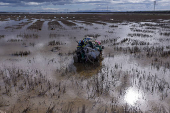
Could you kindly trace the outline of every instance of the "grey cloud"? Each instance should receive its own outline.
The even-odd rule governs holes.
[[[72,0],[0,0],[0,2],[5,3],[9,3],[11,5],[27,5],[27,3],[35,2],[36,3],[40,3],[49,4],[58,5],[71,4],[72,2]]]
[[[82,4],[89,5],[87,4],[91,4],[95,7],[92,9],[97,10],[105,10],[107,6],[110,7],[111,10],[152,10],[153,6],[153,1],[151,0],[138,0],[136,1],[140,1],[135,3],[131,0],[91,0],[93,1],[87,0],[54,0],[0,0],[0,5],[14,7],[23,7],[36,6],[34,7],[41,6],[47,6],[52,4],[53,5],[57,5],[74,4],[80,5]],[[156,8],[161,10],[164,9],[169,9],[170,5],[169,0],[156,0],[157,2]],[[89,10],[91,10],[90,8]]]
[[[74,0],[0,0],[0,2],[7,3],[16,4],[20,4],[24,2],[27,2],[25,3],[30,2],[45,3],[51,3],[55,5],[71,4],[74,3],[80,4],[81,3],[99,3],[97,4],[101,3],[104,4],[109,3],[116,2],[120,3],[118,2],[125,3],[131,3],[129,4],[133,3],[132,0],[104,0],[92,1],[88,0],[90,1],[77,1],[77,2]],[[138,3],[150,3],[154,2],[149,0],[145,0],[141,2]],[[155,0],[159,3],[160,2],[166,1],[167,0]]]
[[[82,2],[75,2],[73,3],[79,4],[84,3],[88,3],[86,4],[90,3],[103,4],[107,4],[111,2],[108,1],[86,1]]]

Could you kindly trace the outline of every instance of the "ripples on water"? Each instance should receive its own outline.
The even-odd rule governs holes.
[[[44,22],[41,30],[32,29],[34,30],[26,29],[39,19],[34,19],[25,25],[21,29],[7,28],[4,27],[18,25],[21,21],[25,23],[29,19],[24,19],[20,21],[16,21],[8,19],[8,20],[0,22],[0,30],[2,31],[0,35],[4,35],[6,37],[0,39],[0,61],[1,73],[4,76],[13,77],[10,75],[10,70],[16,69],[24,71],[34,75],[34,72],[40,71],[44,75],[46,79],[51,81],[51,83],[60,83],[56,87],[63,87],[63,98],[60,94],[60,100],[67,99],[63,102],[67,103],[71,101],[70,99],[80,98],[94,105],[92,112],[96,112],[99,106],[107,106],[108,111],[112,111],[112,106],[118,106],[118,108],[114,107],[114,110],[122,112],[121,111],[127,107],[127,110],[135,110],[144,112],[149,111],[159,110],[160,112],[169,111],[169,81],[170,83],[169,74],[170,74],[169,69],[169,40],[168,31],[170,25],[166,22],[170,20],[160,20],[156,22],[137,22],[115,23],[111,28],[112,23],[103,24],[99,23],[91,22],[91,26],[84,21],[78,20],[76,21],[70,20],[68,21],[76,24],[75,27],[62,24],[62,28],[55,28],[55,30],[48,30],[48,24],[49,20],[45,19],[40,19]],[[102,41],[105,48],[103,51],[103,59],[95,64],[82,64],[74,63],[73,58],[75,49],[77,45],[76,40],[80,40],[86,35],[94,35],[98,34],[97,40]],[[11,55],[15,53],[19,54],[20,51],[30,51],[32,54],[25,56],[21,55],[15,56]],[[0,82],[2,91],[5,91],[5,81],[1,80]],[[18,93],[12,90],[11,91],[11,99],[15,101],[15,96],[13,95]],[[60,43],[56,45],[50,46],[49,42],[54,40]],[[1,92],[1,96],[5,102],[5,94]],[[54,51],[51,51],[53,47],[58,48]],[[49,99],[50,92],[46,93],[46,94]],[[21,41],[10,40],[12,39],[20,39]],[[13,105],[9,105],[9,109],[12,109]],[[69,98],[65,98],[69,95],[73,96]],[[91,106],[86,105],[89,110]],[[6,111],[6,107],[1,107]],[[33,37],[38,35],[38,38]],[[83,100],[80,104],[83,105]],[[16,103],[11,101],[12,104]],[[62,89],[59,88],[58,91]],[[99,109],[103,110],[104,108]]]

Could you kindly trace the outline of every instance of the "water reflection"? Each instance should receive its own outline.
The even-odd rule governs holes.
[[[170,73],[169,68],[169,56],[157,58],[153,57],[146,57],[145,48],[147,49],[156,50],[153,55],[157,55],[157,51],[160,48],[156,49],[150,48],[150,46],[156,47],[153,43],[158,43],[158,46],[164,46],[168,52],[170,50],[169,43],[168,31],[161,31],[161,25],[158,33],[157,30],[159,24],[146,23],[120,24],[113,24],[118,26],[116,27],[108,27],[114,23],[109,23],[105,26],[95,23],[91,25],[81,24],[76,21],[76,28],[65,25],[61,23],[64,29],[56,28],[56,30],[48,30],[48,21],[45,21],[41,30],[28,30],[27,28],[39,19],[33,19],[31,24],[23,24],[23,29],[17,29],[12,25],[17,25],[21,22],[17,21],[16,24],[14,21],[0,22],[1,35],[5,37],[0,39],[0,51],[1,56],[0,61],[2,72],[6,68],[13,69],[13,67],[30,73],[36,75],[34,70],[39,71],[49,79],[55,80],[55,87],[51,88],[49,83],[49,92],[45,93],[52,99],[58,97],[61,101],[65,100],[64,95],[68,97],[80,97],[83,99],[92,99],[89,101],[99,100],[95,102],[100,106],[106,105],[105,103],[109,103],[112,97],[114,97],[116,105],[123,102],[133,107],[138,107],[143,111],[147,111],[151,109],[152,105],[156,107],[159,106],[169,106],[169,77]],[[98,39],[107,42],[104,44],[105,48],[103,52],[104,60],[93,64],[73,63],[72,52],[73,54],[77,44],[75,40],[79,40],[86,35],[90,35],[93,34],[99,35]],[[32,51],[30,55],[24,57],[18,56],[12,56],[11,54],[21,51],[26,51],[28,50]],[[63,77],[60,83],[56,80],[60,80],[60,75],[75,75],[75,73],[82,76],[81,81],[73,76],[66,78]],[[128,53],[124,54],[124,49],[129,51],[132,46],[136,46],[141,50],[136,53]],[[49,41],[62,42],[58,45],[48,45]],[[12,42],[11,39],[21,39],[23,42]],[[143,41],[149,42],[150,45],[143,45]],[[9,29],[5,30],[4,29],[9,26],[15,29],[13,30]],[[111,42],[115,40],[118,45],[113,45]],[[49,51],[53,48],[59,48],[55,51]],[[164,71],[163,65],[168,68]],[[104,105],[100,100],[105,100]],[[53,94],[51,89],[56,90]],[[84,76],[89,78],[84,80]],[[126,36],[128,40],[124,40]],[[35,46],[31,46],[32,42]],[[60,92],[63,96],[59,96]],[[49,36],[54,35],[54,38]],[[15,96],[12,95],[12,100]],[[165,51],[158,51],[163,53]],[[38,36],[35,38],[32,36]],[[17,85],[18,88],[21,85]],[[151,104],[155,102],[155,105]],[[114,101],[110,103],[113,104]]]
[[[42,48],[45,44],[43,43],[39,43],[35,46],[38,48]]]
[[[126,92],[124,99],[125,101],[126,102],[131,105],[134,106],[142,97],[142,95],[138,92],[140,91],[138,91],[133,88],[129,88]]]
[[[98,73],[102,68],[102,61],[98,61],[100,62],[95,62],[95,64],[88,63],[84,64],[86,63],[74,63],[72,64],[76,67],[76,71],[77,73],[86,77],[90,77],[94,75],[98,74]]]

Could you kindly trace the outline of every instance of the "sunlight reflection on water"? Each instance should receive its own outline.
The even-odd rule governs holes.
[[[132,88],[129,88],[127,91],[126,96],[125,94],[124,100],[129,104],[133,106],[136,104],[134,103],[138,103],[136,102],[142,98],[142,96],[139,92]]]

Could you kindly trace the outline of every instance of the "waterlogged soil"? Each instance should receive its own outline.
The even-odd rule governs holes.
[[[135,112],[139,113],[144,112],[149,113],[153,112],[164,113],[170,113],[170,53],[170,15],[144,14],[1,14],[0,17],[0,112],[13,113],[53,113],[110,113]],[[99,40],[105,48],[103,50],[101,59],[95,63],[75,63],[73,59],[78,41],[87,36],[92,36]]]

